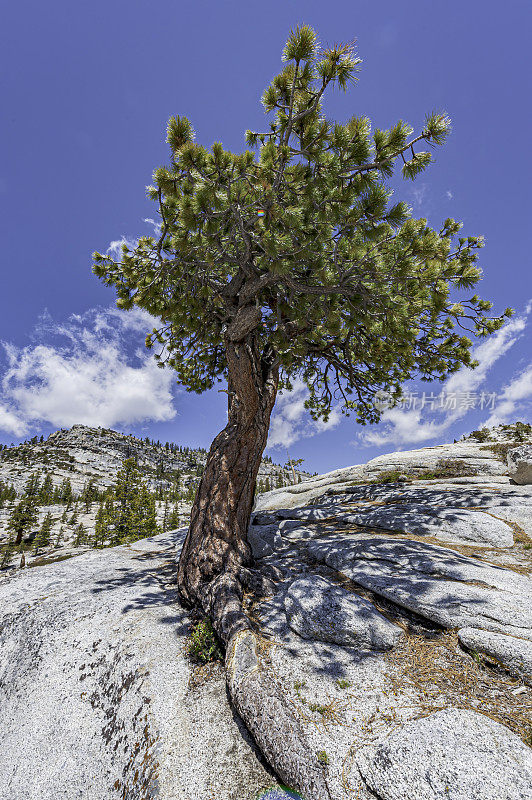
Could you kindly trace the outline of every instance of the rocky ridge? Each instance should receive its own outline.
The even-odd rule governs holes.
[[[262,645],[254,654],[239,646],[227,655],[227,678],[232,698],[243,711],[252,688],[273,680],[304,736],[305,749],[283,766],[295,788],[301,774],[311,775],[317,794],[301,793],[305,800],[532,800],[532,485],[515,485],[501,456],[515,447],[515,431],[495,431],[494,443],[471,440],[390,455],[259,496],[252,517],[248,537],[265,580],[244,601]],[[228,706],[220,671],[198,672],[183,654],[190,619],[177,601],[173,580],[183,532],[175,531],[123,547],[88,553],[57,565],[27,569],[0,580],[0,684],[5,695],[0,699],[1,770],[6,777],[0,799],[28,800],[32,797],[146,800],[250,800],[294,797],[279,787],[262,796],[261,792],[277,783]],[[264,729],[277,726],[273,704],[259,721]]]
[[[191,502],[185,495],[196,487],[208,455],[204,449],[178,448],[172,444],[163,444],[102,428],[93,428],[83,425],[75,425],[70,429],[57,431],[41,442],[37,437],[20,445],[0,450],[0,484],[13,485],[19,500],[30,474],[51,475],[53,486],[59,487],[64,480],[70,481],[74,497],[79,496],[90,481],[100,493],[112,486],[125,458],[136,457],[148,489],[155,493],[170,490],[178,472],[183,495],[177,504],[181,523],[185,523],[190,514]],[[25,555],[26,563],[32,563],[35,559],[57,559],[87,551],[88,545],[76,544],[76,527],[81,524],[87,541],[94,532],[98,502],[89,505],[59,502],[52,505],[40,504],[37,509],[37,518],[32,530],[26,536],[27,544],[32,542],[45,517],[49,513],[53,519],[49,546],[42,549],[35,558],[29,550]],[[258,480],[287,483],[308,478],[310,474],[296,469],[292,470],[264,459],[260,467]],[[14,504],[0,504],[0,552],[8,537],[7,523]],[[165,506],[163,499],[156,502],[158,524],[162,528]]]

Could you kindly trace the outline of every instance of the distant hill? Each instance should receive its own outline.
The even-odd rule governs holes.
[[[73,493],[80,494],[85,484],[92,479],[98,489],[103,490],[112,485],[123,460],[132,456],[136,458],[150,488],[155,489],[161,484],[165,485],[172,482],[176,472],[180,472],[184,484],[196,483],[206,462],[207,452],[204,448],[189,448],[174,443],[154,441],[120,433],[110,429],[89,427],[84,425],[75,425],[69,429],[61,429],[49,435],[47,439],[35,437],[19,445],[0,450],[0,481],[13,485],[18,494],[22,493],[29,474],[33,472],[50,473],[54,486],[59,486],[65,478],[71,481]],[[293,482],[294,478],[291,469],[264,458],[259,471],[259,482],[269,480],[272,488]],[[295,474],[297,481],[306,479],[310,474],[296,469]]]
[[[5,560],[3,554],[13,536],[9,529],[9,521],[17,505],[24,497],[35,510],[35,519],[25,526],[22,545],[27,563],[34,563],[45,558],[59,559],[94,546],[101,546],[101,540],[96,541],[97,515],[105,501],[112,497],[113,486],[125,459],[136,458],[143,482],[154,497],[157,526],[163,530],[185,524],[189,518],[192,501],[207,459],[207,451],[203,448],[194,448],[127,435],[109,429],[75,425],[70,429],[60,429],[45,438],[36,436],[18,445],[0,449],[0,566]],[[257,494],[308,479],[309,474],[290,467],[276,464],[266,457],[261,463],[257,483]],[[39,534],[47,516],[49,529],[44,547],[37,547]],[[21,560],[13,555],[8,564],[13,565]]]

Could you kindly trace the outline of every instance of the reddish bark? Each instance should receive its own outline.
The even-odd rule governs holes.
[[[241,607],[242,589],[242,574],[252,561],[251,553],[247,540],[247,531],[254,498],[254,489],[263,451],[266,444],[271,414],[275,401],[278,382],[278,370],[271,353],[260,354],[255,336],[251,333],[238,342],[233,337],[245,334],[245,324],[240,317],[227,332],[225,341],[228,367],[228,423],[212,443],[202,478],[193,505],[189,530],[180,557],[178,579],[181,598],[187,605],[200,605],[211,618],[218,634],[225,643],[239,630],[249,626]]]

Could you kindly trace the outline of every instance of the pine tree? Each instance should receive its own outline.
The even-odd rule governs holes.
[[[80,496],[80,501],[85,504],[85,510],[87,514],[90,510],[91,503],[98,500],[99,493],[95,486],[95,481],[92,477],[86,484],[85,482],[82,492]]]
[[[34,553],[36,556],[40,549],[44,549],[50,546],[51,531],[53,522],[52,514],[49,511],[45,516],[40,529],[36,536],[34,544]]]
[[[24,497],[28,498],[35,502],[39,499],[40,493],[41,492],[40,485],[40,477],[38,473],[32,473],[27,480],[24,489]]]
[[[24,496],[20,502],[13,509],[8,520],[8,530],[12,530],[15,534],[14,544],[16,548],[21,544],[24,533],[28,532],[37,520],[38,515],[35,503],[35,497],[29,496]]]
[[[168,523],[170,514],[169,509],[169,502],[168,497],[165,500],[163,515],[162,528],[163,532],[169,531]]]
[[[167,529],[170,530],[174,530],[178,528],[180,524],[180,519],[178,507],[178,504],[176,503],[173,508],[168,518]]]
[[[73,495],[71,483],[70,479],[64,478],[61,484],[60,493],[60,498],[61,502],[66,503],[67,509],[71,506],[73,499]]]
[[[114,502],[112,544],[118,544],[134,541],[157,533],[155,496],[149,492],[143,481],[136,458],[125,459],[117,475],[114,487]]]
[[[433,230],[424,219],[414,219],[406,202],[392,203],[390,180],[397,166],[408,181],[423,173],[433,159],[430,150],[444,144],[451,122],[443,112],[430,113],[417,133],[401,120],[387,129],[372,129],[367,116],[354,116],[342,124],[325,116],[322,102],[335,86],[344,92],[355,79],[360,62],[351,44],[320,48],[315,31],[304,25],[291,32],[283,53],[284,66],[264,92],[262,103],[271,120],[265,132],[246,132],[247,152],[232,153],[216,141],[210,150],[196,143],[193,127],[185,117],[170,117],[167,132],[171,163],[155,170],[148,196],[156,203],[161,222],[161,238],[141,237],[133,249],[124,244],[120,260],[108,252],[94,254],[94,273],[116,289],[119,308],[141,307],[162,321],[147,337],[147,347],[157,344],[165,350],[165,362],[191,392],[203,393],[221,379],[228,380],[228,422],[211,446],[193,509],[191,523],[180,557],[178,582],[181,599],[208,612],[224,641],[249,624],[243,613],[236,613],[242,594],[242,568],[251,562],[247,533],[256,479],[278,389],[291,389],[295,378],[301,378],[309,391],[306,406],[314,419],[328,420],[336,396],[342,399],[342,410],[362,424],[377,422],[383,410],[373,402],[377,390],[387,391],[393,404],[401,398],[401,386],[413,376],[439,381],[464,366],[476,366],[471,356],[472,341],[459,328],[483,337],[501,328],[512,310],[492,319],[486,315],[492,304],[470,293],[482,275],[476,264],[483,237],[460,235],[461,224],[450,218]],[[461,289],[469,292],[464,303],[455,299]]]
[[[86,531],[82,523],[80,523],[75,530],[74,544],[75,548],[88,543],[88,539]]]
[[[105,500],[101,502],[95,520],[95,528],[93,542],[95,547],[103,547],[108,540],[112,537],[114,528],[113,522],[114,514],[113,500],[111,496],[107,496]]]
[[[1,552],[0,569],[7,569],[11,565],[15,552],[15,535],[13,531],[9,531],[6,539],[3,544]]]
[[[54,544],[54,548],[56,548],[57,549],[60,545],[64,537],[64,530],[63,525],[60,525],[60,527],[55,540]]]
[[[39,495],[40,497],[40,501],[43,505],[47,505],[53,503],[54,489],[51,474],[46,472],[42,486],[41,486]]]

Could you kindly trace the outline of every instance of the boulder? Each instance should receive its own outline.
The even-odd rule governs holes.
[[[532,686],[532,641],[525,639],[517,638],[500,633],[468,627],[459,630],[458,637],[461,643],[470,650],[487,654],[498,661],[512,674]]]
[[[309,542],[307,546],[309,554],[328,566],[341,572],[355,582],[422,616],[447,628],[473,627],[512,635],[532,640],[532,581],[530,577],[465,556],[449,549],[423,542],[343,534],[333,534]]]
[[[345,520],[362,526],[377,527],[422,536],[427,535],[443,541],[483,546],[508,547],[513,546],[513,535],[510,526],[503,521],[481,511],[473,511],[456,508],[433,508],[427,504],[391,504],[375,507],[345,516]]]
[[[364,781],[380,800],[479,800],[532,800],[532,752],[517,736],[502,725],[485,716],[467,710],[447,709],[407,723],[401,728],[392,732],[384,741],[375,745],[362,747],[356,754],[356,761]]]
[[[287,621],[290,627],[303,638],[335,643],[364,650],[388,650],[394,646],[402,634],[402,630],[377,611],[372,603],[318,575],[310,575],[293,582],[288,589],[284,602]]]
[[[515,483],[522,485],[527,485],[532,484],[532,444],[526,444],[507,451],[507,461],[509,470],[509,474]]]

